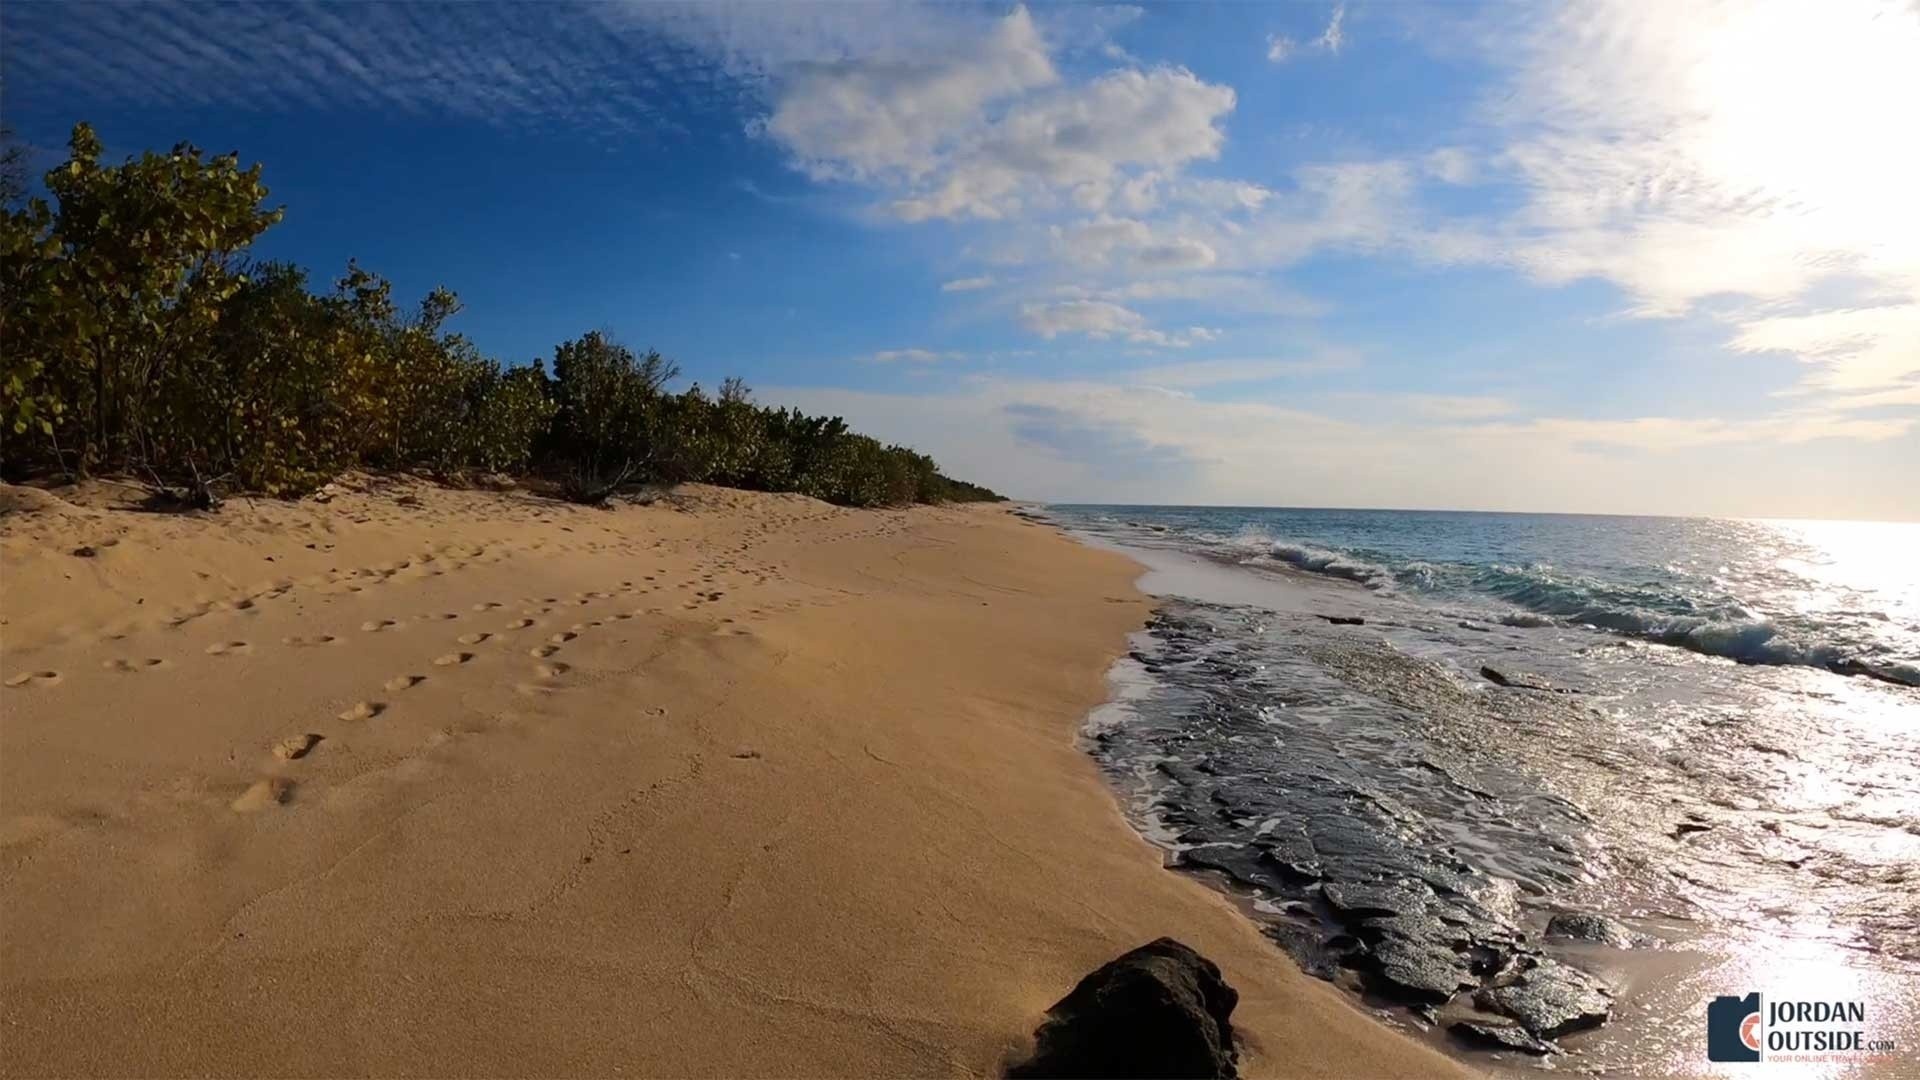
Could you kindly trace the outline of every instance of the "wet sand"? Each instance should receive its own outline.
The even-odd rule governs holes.
[[[1329,986],[1302,975],[1222,895],[1176,873],[1131,829],[1075,735],[1147,605],[1130,585],[1139,567],[992,507],[855,513],[798,498],[695,488],[654,506],[592,511],[525,496],[361,481],[322,503],[232,503],[213,519],[74,505],[19,488],[0,488],[5,653],[0,655],[0,1073],[7,1075],[990,1075],[1023,1050],[1044,1009],[1101,961],[1162,934],[1180,937],[1220,963],[1240,994],[1249,1075],[1435,1076],[1460,1066],[1378,1024]]]

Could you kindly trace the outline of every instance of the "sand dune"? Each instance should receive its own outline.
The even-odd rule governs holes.
[[[1327,987],[1301,976],[1218,895],[1174,873],[1129,829],[1073,733],[1104,692],[1103,668],[1146,613],[1129,565],[993,508],[850,512],[804,499],[698,488],[651,507],[588,510],[523,496],[360,479],[324,502],[231,504],[214,519],[70,503],[22,488],[0,490],[5,652],[0,658],[0,1073],[30,1074],[411,1075],[985,1075],[1020,1050],[1043,1010],[1099,961],[1165,933],[1217,958],[1237,987],[1253,1074],[1424,1076],[1456,1069],[1449,1061],[1379,1027]]]

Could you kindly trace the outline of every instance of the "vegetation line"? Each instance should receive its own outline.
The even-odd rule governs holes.
[[[850,431],[842,419],[756,405],[739,379],[728,379],[717,393],[667,390],[679,369],[654,351],[640,356],[596,331],[560,345],[547,365],[505,366],[444,326],[461,305],[444,287],[403,312],[386,280],[351,263],[329,293],[312,292],[304,268],[248,258],[247,249],[285,213],[266,207],[260,164],[241,170],[236,153],[208,158],[190,144],[102,166],[100,138],[83,122],[72,130],[69,160],[44,175],[48,199],[28,198],[19,180],[9,179],[0,245],[0,469],[10,477],[128,472],[200,505],[215,506],[221,489],[297,497],[351,468],[409,469],[453,480],[474,473],[506,473],[551,479],[571,499],[596,504],[627,484],[699,481],[757,490],[798,492],[850,507],[999,499],[991,490],[941,475],[930,457]]]

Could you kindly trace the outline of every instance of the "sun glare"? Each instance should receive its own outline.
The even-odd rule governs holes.
[[[1803,244],[1872,253],[1875,261],[1920,267],[1920,201],[1912,196],[1920,177],[1920,140],[1914,137],[1914,106],[1920,99],[1920,17],[1896,5],[1859,2],[1785,3],[1724,10],[1705,28],[1689,83],[1692,112],[1700,119],[1693,152],[1700,165],[1720,182],[1734,212],[1766,214]]]

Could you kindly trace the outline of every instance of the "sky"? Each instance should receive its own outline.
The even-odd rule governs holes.
[[[258,162],[286,219],[257,245],[259,255],[302,262],[324,283],[355,257],[412,297],[444,283],[468,304],[455,327],[503,361],[527,362],[592,328],[665,353],[707,387],[737,373],[763,401],[844,415],[856,428],[930,452],[948,472],[1036,500],[1920,519],[1920,1],[1686,4],[1336,3],[1108,6],[862,4],[9,5],[0,17],[0,117],[51,167],[74,120],[93,122],[114,157],[184,141]]]

